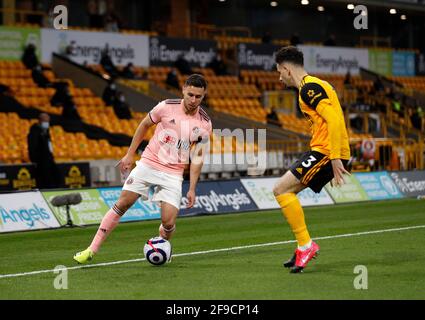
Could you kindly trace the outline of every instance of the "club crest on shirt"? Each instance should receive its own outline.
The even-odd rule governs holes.
[[[178,137],[177,133],[173,130],[172,129],[168,130],[165,129],[160,131],[157,136],[158,142],[159,142],[161,146],[172,146],[176,144],[178,139]]]
[[[198,134],[200,130],[199,127],[195,127],[192,129],[192,133],[197,134]]]
[[[163,140],[162,141],[163,143],[173,145],[177,142],[176,141],[175,137],[174,137],[170,135],[165,135]]]
[[[307,94],[311,99],[315,94],[314,90],[308,90]]]

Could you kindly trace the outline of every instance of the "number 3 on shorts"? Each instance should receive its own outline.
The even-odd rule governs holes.
[[[309,168],[311,166],[312,162],[316,161],[317,159],[312,155],[310,155],[310,156],[306,161],[302,162],[302,166],[306,168]]]

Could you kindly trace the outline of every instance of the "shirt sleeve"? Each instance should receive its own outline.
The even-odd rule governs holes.
[[[342,124],[324,88],[319,83],[306,83],[301,89],[300,94],[303,101],[306,105],[316,111],[327,123],[329,140],[330,152],[330,159],[339,159],[341,156],[342,134]]]
[[[152,122],[156,124],[160,122],[162,117],[164,116],[166,108],[166,104],[163,100],[162,102],[158,103],[148,114]]]
[[[341,159],[342,133],[342,124],[338,116],[333,107],[328,100],[327,102],[323,101],[317,106],[316,110],[321,117],[325,119],[328,127],[328,132],[330,148],[330,159]]]
[[[212,124],[209,120],[207,125],[205,125],[199,138],[198,143],[207,143],[209,140],[212,133]]]
[[[315,110],[321,101],[325,100],[329,100],[329,98],[325,90],[320,84],[312,82],[308,83],[306,83],[301,89],[300,94],[301,98],[306,105],[311,108]]]

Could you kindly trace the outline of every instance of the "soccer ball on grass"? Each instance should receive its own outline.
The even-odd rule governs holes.
[[[155,237],[148,240],[144,246],[144,255],[148,262],[152,264],[157,266],[162,265],[168,261],[171,261],[172,252],[171,243],[167,240],[160,237]]]

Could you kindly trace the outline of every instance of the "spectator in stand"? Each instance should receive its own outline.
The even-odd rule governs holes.
[[[134,67],[134,66],[130,61],[125,67],[121,73],[122,77],[129,79],[137,79],[136,73]]]
[[[278,115],[275,108],[273,107],[272,107],[267,115],[266,120],[267,118],[267,123],[272,125],[279,126],[280,128],[281,124],[279,120]]]
[[[397,97],[396,99],[392,101],[393,107],[393,111],[399,115],[400,117],[404,117],[404,113],[402,109],[402,105],[400,100]]]
[[[334,34],[330,34],[328,38],[324,41],[323,45],[326,46],[336,46],[336,38]]]
[[[414,128],[420,130],[421,122],[421,118],[420,120],[419,116],[417,112],[417,109],[413,107],[409,107],[408,110],[408,116],[410,120],[411,124],[413,127]]]
[[[62,116],[67,119],[70,120],[74,120],[81,121],[81,118],[78,112],[75,103],[72,101],[74,100],[68,100],[70,101],[66,101],[62,106],[63,106]]]
[[[30,43],[31,44],[28,44],[24,50],[23,56],[22,56],[21,60],[26,67],[27,68],[31,70],[32,70],[37,66],[39,65],[39,61],[36,55],[36,49],[35,45]]]
[[[220,54],[218,52],[216,56],[207,66],[207,67],[211,68],[215,73],[217,75],[227,75],[227,68]]]
[[[423,108],[417,103],[416,106],[416,111],[418,119],[418,125],[415,127],[422,132],[425,130],[425,113]]]
[[[70,120],[76,120],[80,121],[81,119],[74,102],[68,85],[68,84],[63,82],[56,85],[56,91],[51,100],[51,104],[54,106],[63,106],[62,115],[63,117]]]
[[[380,76],[378,76],[374,82],[374,89],[375,93],[377,93],[385,90],[385,88],[383,84],[382,80]]]
[[[112,106],[114,103],[115,99],[117,95],[117,90],[115,82],[111,81],[108,85],[104,90],[102,96],[103,101],[105,102],[105,105],[110,106]]]
[[[272,37],[270,31],[266,31],[266,33],[265,31],[262,37],[262,43],[267,44],[271,44],[272,42]]]
[[[51,5],[48,10],[46,15],[43,17],[42,22],[42,26],[45,28],[54,28],[54,27],[53,23],[56,15],[54,12],[54,7],[55,6]]]
[[[97,6],[98,14],[102,17],[103,17],[107,14],[108,8],[108,3],[110,3],[114,2],[109,0],[108,2],[105,0],[97,0]]]
[[[5,85],[0,85],[0,106],[3,107],[5,106],[11,109],[17,109],[22,107],[21,103],[17,101],[11,88]]]
[[[395,99],[396,95],[396,86],[393,82],[385,91],[386,91],[386,96],[390,99]]]
[[[97,10],[97,5],[95,0],[88,0],[87,3],[87,14],[89,18],[89,27],[91,28],[95,27],[96,22]]]
[[[379,112],[386,114],[387,112],[387,108],[386,103],[383,102],[382,99],[377,99],[375,105],[375,109]]]
[[[107,43],[105,47],[103,50],[102,49],[100,63],[106,72],[109,73],[110,76],[114,78],[118,76],[118,71],[113,62],[112,59],[109,54],[109,46]]]
[[[47,78],[43,73],[41,65],[37,65],[37,66],[33,68],[32,73],[32,78],[33,80],[39,87],[44,88],[50,87],[51,85],[50,81]]]
[[[117,93],[117,97],[114,101],[113,106],[114,111],[118,118],[123,119],[132,119],[132,115],[131,112],[130,107],[126,101],[124,93],[120,91],[118,92]]]
[[[60,174],[54,160],[53,151],[53,145],[49,134],[50,116],[46,113],[41,113],[39,116],[39,123],[32,125],[27,137],[29,157],[32,163],[36,164],[36,175],[37,187],[41,189],[48,188],[55,188],[59,187],[60,181]]]
[[[344,79],[344,85],[349,86],[351,86],[352,82],[352,78],[351,75],[350,70],[347,70],[347,72]]]
[[[182,75],[189,75],[193,74],[193,72],[190,66],[188,61],[184,58],[184,54],[181,54],[175,62],[175,66]]]
[[[55,94],[51,98],[50,102],[52,106],[61,106],[65,103],[73,99],[72,98],[69,88],[68,83],[64,82],[58,82],[60,83],[55,83],[54,87],[56,88]]]
[[[302,43],[298,33],[293,33],[291,36],[290,40],[290,44],[293,46],[297,46],[297,45]]]
[[[148,80],[149,76],[148,71],[146,70],[141,70],[141,75],[139,75],[139,79],[142,80]]]
[[[107,32],[119,32],[119,21],[116,15],[112,13],[110,13],[106,15],[105,19],[104,30]]]
[[[344,87],[345,89],[350,90],[354,89],[352,81],[352,77],[349,69],[348,69],[344,79]],[[344,110],[345,104],[341,105],[341,107],[343,108],[343,112]]]
[[[103,16],[99,11],[103,9],[99,7],[98,2],[99,1],[93,0],[89,0],[87,3],[87,11],[89,19],[89,27],[92,28],[102,28],[103,26]]]
[[[180,87],[177,75],[177,69],[175,68],[171,68],[171,69],[167,75],[166,82],[167,85],[174,88],[179,90],[180,88]]]
[[[0,95],[6,94],[6,93],[10,91],[10,88],[8,86],[1,84],[0,85]]]

